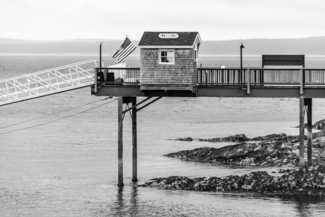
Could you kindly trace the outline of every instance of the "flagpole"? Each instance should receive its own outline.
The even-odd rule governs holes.
[[[101,72],[102,64],[102,41],[100,44],[100,70]]]

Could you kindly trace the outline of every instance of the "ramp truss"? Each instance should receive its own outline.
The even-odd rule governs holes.
[[[0,106],[13,103],[31,99],[54,94],[84,87],[94,84],[94,68],[96,68],[99,62],[95,60],[88,60],[86,61],[80,62],[37,72],[2,80],[0,80]]]

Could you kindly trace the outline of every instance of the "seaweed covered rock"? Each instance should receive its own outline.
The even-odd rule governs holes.
[[[185,137],[187,138],[179,138],[175,140],[177,141],[193,141],[193,138],[189,137]]]
[[[257,166],[282,166],[284,165],[293,166],[297,164],[299,160],[299,155],[298,147],[290,143],[285,144],[280,142],[265,143],[264,142],[260,143],[250,143],[231,145],[220,148],[215,148],[207,147],[199,148],[192,150],[186,150],[168,154],[163,156],[177,158],[185,160],[207,162],[218,162],[227,164],[231,164]]]
[[[268,193],[291,194],[324,194],[325,190],[325,166],[316,166],[316,167],[293,169],[286,170],[282,176],[270,176],[267,172],[263,171],[254,172],[240,176],[229,176],[221,178],[219,177],[210,177],[190,178],[182,176],[173,176],[166,178],[159,178],[151,180],[140,186],[147,187],[159,187],[167,189],[177,189],[199,191],[218,191],[255,192]]]
[[[280,133],[282,134],[270,134],[270,135],[255,137],[248,140],[251,141],[257,141],[272,142],[276,141],[281,142],[289,142],[294,143],[299,142],[299,135],[295,136],[286,135],[285,133]],[[305,141],[307,138],[307,136],[305,136]]]
[[[199,138],[198,141],[209,142],[215,143],[218,142],[238,142],[242,143],[252,141],[274,142],[276,141],[283,142],[289,142],[294,143],[299,142],[299,136],[294,136],[286,135],[285,133],[282,133],[278,134],[272,134],[264,136],[260,136],[252,138],[248,138],[245,134],[239,134],[233,135],[226,137],[220,137],[205,139]],[[187,138],[181,138],[175,139],[178,141],[193,141],[194,139],[190,137],[185,137]],[[307,136],[305,136],[305,139],[307,139]],[[315,135],[314,138],[316,138]]]
[[[230,136],[221,138],[201,139],[199,139],[199,141],[210,142],[243,142],[251,140],[245,136],[247,135],[243,134],[237,134],[235,135]]]

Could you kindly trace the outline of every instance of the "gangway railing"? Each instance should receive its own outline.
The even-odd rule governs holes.
[[[4,105],[17,102],[54,94],[84,87],[91,86],[94,82],[94,70],[98,65],[99,62],[96,60],[88,60],[86,61],[80,62],[59,67],[45,70],[33,73],[26,74],[2,80],[0,80],[0,105]]]

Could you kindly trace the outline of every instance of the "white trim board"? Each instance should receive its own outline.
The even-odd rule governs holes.
[[[155,46],[151,45],[153,46],[145,45],[147,46],[137,46],[140,48],[144,48],[159,49],[193,49],[194,47],[194,45],[188,46],[176,46],[178,45],[172,46]]]

